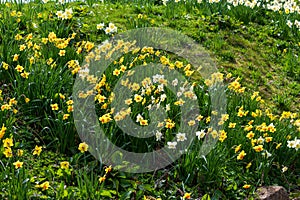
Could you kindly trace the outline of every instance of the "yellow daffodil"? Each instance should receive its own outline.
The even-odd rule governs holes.
[[[88,149],[88,143],[87,145],[84,141],[83,143],[80,143],[78,149],[79,151],[80,149],[81,153],[83,153],[87,151]]]
[[[23,162],[20,162],[19,160],[13,163],[13,165],[14,165],[16,169],[22,168],[23,164]]]

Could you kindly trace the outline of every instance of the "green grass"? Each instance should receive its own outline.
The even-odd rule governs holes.
[[[179,199],[190,192],[193,199],[204,197],[215,199],[254,199],[257,187],[268,185],[283,185],[292,197],[299,196],[300,176],[299,150],[288,148],[288,142],[300,137],[299,117],[300,85],[300,61],[297,54],[300,48],[300,30],[295,27],[289,28],[286,24],[288,19],[293,21],[299,18],[299,13],[276,12],[257,7],[233,6],[225,1],[218,3],[211,3],[204,1],[200,4],[192,0],[177,2],[169,1],[165,7],[161,1],[119,0],[102,2],[92,0],[85,2],[74,2],[63,4],[53,2],[43,3],[38,1],[27,4],[16,3],[0,4],[0,140],[0,176],[3,180],[0,184],[0,198],[5,199],[146,199],[152,197],[164,199]],[[197,86],[194,88],[203,118],[193,130],[205,130],[208,138],[214,133],[208,120],[216,123],[224,112],[229,115],[220,130],[224,130],[215,147],[209,154],[201,156],[199,152],[205,141],[196,137],[183,155],[176,161],[160,170],[136,174],[121,171],[127,164],[122,161],[124,154],[116,152],[112,161],[119,163],[108,172],[104,156],[99,162],[88,152],[79,152],[78,145],[83,142],[88,142],[76,130],[73,113],[73,102],[79,97],[74,96],[73,88],[79,68],[97,45],[119,33],[138,28],[146,27],[169,28],[190,37],[204,47],[215,62],[218,70],[224,74],[224,86],[227,97],[226,111],[213,115],[214,99],[208,94],[212,87],[218,87],[218,83],[210,85],[206,79],[195,72],[191,77],[185,76],[188,61],[167,51],[160,51],[160,55],[153,53],[149,50],[125,53],[123,59],[117,56],[105,71],[101,70],[107,77],[95,92],[107,98],[96,103],[97,117],[104,119],[113,118],[112,111],[123,108],[123,99],[113,104],[112,90],[121,76],[113,75],[114,71],[124,66],[136,69],[140,65],[145,65],[145,74],[157,73],[149,63],[161,63],[163,55],[169,59],[165,68],[179,61],[183,63],[184,67],[176,70]],[[184,104],[181,111],[180,106],[175,105],[178,100],[170,87],[163,92],[157,92],[158,84],[153,84],[153,88],[144,98],[146,103],[132,101],[130,114],[126,117],[133,120],[132,126],[140,127],[140,123],[135,120],[140,113],[152,129],[156,131],[156,122],[169,118],[174,122],[174,127],[161,129],[163,138],[157,142],[155,136],[145,139],[130,136],[122,131],[115,120],[99,123],[105,134],[115,145],[132,152],[149,152],[167,146],[167,142],[175,138],[177,133],[191,115],[184,115],[190,104]],[[168,96],[159,106],[165,107],[170,103],[170,109],[163,117],[145,109],[146,105],[156,106],[151,100],[151,96],[157,99],[164,93]],[[253,147],[262,144],[246,137],[252,130],[254,134],[253,139],[264,138],[263,152],[256,152]],[[117,33],[106,34],[104,29],[96,29],[101,22],[106,28],[112,22],[117,28]],[[73,14],[63,21],[56,16],[57,11],[65,11],[71,7]],[[127,95],[130,91],[120,86],[120,97]],[[36,145],[43,148],[39,156],[34,154]],[[19,161],[23,162],[23,166],[17,169],[13,166]],[[237,160],[243,149],[246,154],[244,158]],[[60,166],[63,161],[68,161],[69,167]],[[170,40],[169,46],[177,45],[176,40]],[[24,68],[20,73],[16,69],[18,64]],[[229,87],[239,83],[242,85],[235,89]],[[121,72],[123,78],[133,77]],[[142,91],[138,89],[127,99]],[[51,41],[51,31],[57,35]],[[16,34],[22,35],[22,39],[16,40]],[[236,123],[235,129],[229,127],[231,123]],[[65,50],[65,56],[60,56],[61,50]],[[19,50],[22,44],[26,47],[23,51]],[[93,152],[93,144],[89,144],[89,149]],[[18,60],[13,60],[15,54],[19,55]],[[259,91],[258,95],[251,97],[255,91]],[[12,137],[13,144],[6,143]],[[29,72],[28,78],[22,72]],[[243,117],[239,114],[249,111]],[[98,76],[97,84],[103,76]],[[90,84],[87,80],[81,84]],[[58,109],[52,109],[57,103]],[[272,123],[276,129],[272,132]],[[90,126],[90,121],[83,122]],[[240,144],[242,149],[235,149]],[[99,181],[100,176],[106,180]],[[250,189],[243,188],[249,184]],[[126,120],[123,125],[130,124]],[[182,98],[188,103],[188,98]],[[7,154],[11,149],[12,155]]]

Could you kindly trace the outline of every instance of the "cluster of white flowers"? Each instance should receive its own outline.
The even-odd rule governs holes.
[[[284,12],[285,14],[300,13],[300,7],[295,0],[271,0],[273,1],[267,0],[265,2],[265,4],[261,4],[261,1],[257,0],[227,0],[227,2],[235,7],[238,6],[244,6],[252,8],[259,7],[261,6],[269,10],[276,12]],[[287,20],[287,25],[291,28],[294,26],[298,29],[300,30],[300,21],[296,20],[293,22],[289,20]],[[221,1],[219,0],[210,0],[207,2],[212,3],[218,3]],[[167,6],[167,3],[171,0],[162,0],[163,5]],[[202,0],[196,0],[199,4],[203,2]],[[230,5],[227,5],[228,9],[231,9]],[[181,0],[174,0],[174,2],[178,2]]]
[[[241,5],[248,6],[246,7],[254,8],[256,6],[260,6],[260,2],[259,2],[256,0],[251,1],[247,0],[246,1],[242,0],[227,0],[227,3],[231,4],[235,7]]]
[[[180,133],[180,132],[176,134],[177,141],[171,142],[167,142],[168,148],[171,149],[176,149],[177,142],[182,142],[186,140],[187,140],[186,135],[185,133]],[[196,132],[196,136],[197,136],[199,140],[205,137],[206,133],[205,130],[201,130]],[[160,140],[161,136],[161,134],[156,133],[157,140]]]
[[[116,25],[110,22],[106,28],[104,23],[101,23],[96,25],[98,30],[104,30],[106,34],[110,34],[118,32],[117,31],[117,27],[115,26]]]
[[[156,137],[156,141],[160,141],[162,137],[162,133],[160,131],[156,131],[155,135]]]
[[[166,6],[168,1],[170,0],[162,0],[163,5]]]
[[[84,65],[86,66],[82,66],[84,67],[80,69],[78,73],[78,76],[83,79],[89,75],[89,71],[90,71],[88,67],[88,65]],[[75,60],[75,62],[78,66],[79,64],[78,60]]]
[[[186,135],[185,133],[181,133],[179,132],[176,136],[178,142],[182,142],[186,140],[187,140]]]
[[[205,130],[200,130],[202,131],[198,131],[196,132],[196,136],[197,136],[199,140],[203,138],[204,138],[204,137],[206,134]]]
[[[160,82],[165,81],[164,76],[165,75],[157,74],[152,76],[153,82],[153,83],[157,83]]]
[[[298,29],[300,30],[300,21],[296,20],[295,19],[294,23],[289,20],[287,20],[287,25],[291,28],[294,26]]]
[[[177,142],[176,141],[174,142],[167,142],[168,148],[171,149],[176,149]]]
[[[266,9],[271,10],[275,12],[284,12],[285,14],[296,13],[300,13],[300,6],[298,6],[296,1],[292,0],[275,0],[271,1],[267,0],[265,5],[263,5]],[[243,5],[252,8],[261,6],[261,3],[256,0],[251,1],[247,0],[227,0],[229,1],[226,1],[234,6]],[[287,20],[287,25],[291,28],[294,26],[300,30],[300,21],[296,20],[293,22],[292,22],[289,20]]]
[[[267,6],[267,10],[268,9],[275,11],[279,11],[282,10],[287,14],[292,13],[296,13],[294,12],[300,13],[300,8],[297,4],[296,1],[292,0],[276,0],[268,2]]]
[[[176,134],[177,141],[171,142],[167,142],[168,148],[171,149],[176,149],[177,143],[178,142],[182,142],[186,140],[187,140],[186,135],[185,133],[180,133],[180,132]]]
[[[300,139],[295,138],[294,140],[287,141],[288,144],[287,145],[288,148],[293,148],[297,151],[300,147]]]
[[[284,166],[283,165],[282,171],[283,173],[287,171],[288,169],[288,167]]]
[[[65,20],[70,19],[74,16],[73,15],[72,16],[73,12],[72,8],[68,8],[70,9],[65,9],[65,11],[61,11],[61,10],[56,12],[57,17],[60,19]]]

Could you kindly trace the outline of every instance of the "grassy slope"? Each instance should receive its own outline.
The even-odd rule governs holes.
[[[82,18],[90,25],[104,21],[113,21],[123,31],[137,27],[148,26],[152,26],[168,27],[179,30],[183,33],[193,38],[208,49],[216,60],[217,65],[221,71],[231,72],[236,76],[242,77],[244,85],[251,89],[260,91],[268,103],[268,106],[274,107],[279,110],[286,110],[299,111],[300,92],[299,75],[289,76],[286,64],[285,56],[289,53],[283,53],[284,49],[290,46],[297,51],[299,48],[296,42],[292,40],[289,36],[278,37],[275,25],[260,25],[256,23],[252,23],[245,25],[242,22],[222,16],[215,15],[202,18],[200,11],[193,11],[187,20],[184,15],[179,14],[171,18],[161,17],[165,12],[163,6],[152,6],[145,9],[141,9],[135,6],[122,6],[117,4],[108,6],[101,5],[96,9],[91,8],[96,14],[91,19],[87,18]],[[136,16],[141,13],[146,14],[148,19],[138,20]],[[108,16],[104,19],[97,19],[97,16]],[[149,23],[151,20],[155,20],[154,24]]]
[[[274,32],[274,26],[270,25],[266,26],[253,23],[245,25],[233,19],[228,19],[217,15],[202,17],[202,13],[193,10],[188,21],[182,13],[173,17],[157,16],[164,15],[165,7],[159,6],[154,6],[143,9],[130,5],[121,6],[120,4],[114,5],[106,5],[100,4],[99,7],[86,8],[79,18],[88,25],[81,29],[83,36],[90,40],[99,42],[104,39],[97,36],[95,25],[102,22],[112,22],[117,25],[119,32],[137,27],[148,26],[155,26],[168,27],[179,30],[193,38],[205,46],[215,58],[220,71],[232,72],[235,76],[239,76],[243,78],[242,84],[250,88],[260,91],[270,104],[276,106],[277,109],[285,110],[290,109],[294,112],[299,111],[300,107],[297,103],[300,99],[299,95],[300,91],[299,76],[287,76],[287,72],[284,66],[285,60],[283,50],[290,45],[288,39],[278,38]],[[138,20],[137,15],[141,13],[147,14],[147,19]],[[72,3],[69,7],[78,7],[78,3]],[[271,99],[278,94],[282,99]],[[91,11],[95,12],[95,16],[86,14]],[[295,40],[291,44],[297,44]],[[299,47],[293,47],[297,50]],[[153,24],[150,20],[154,20]]]

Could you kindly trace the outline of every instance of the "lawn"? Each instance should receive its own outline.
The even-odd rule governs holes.
[[[284,187],[292,198],[300,197],[300,57],[300,2],[292,0],[287,1],[185,0],[94,0],[66,2],[62,0],[37,0],[25,3],[21,1],[0,3],[0,143],[0,199],[197,199],[256,199],[256,189],[262,186],[280,185]]]

